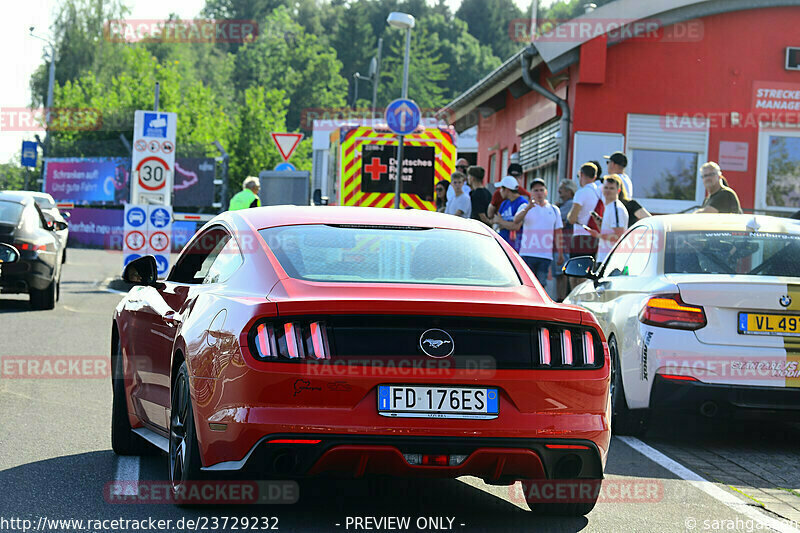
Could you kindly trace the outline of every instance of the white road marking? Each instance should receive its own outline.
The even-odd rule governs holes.
[[[719,487],[698,474],[680,464],[637,438],[624,436],[615,436],[614,438],[623,442],[649,459],[721,502],[728,507],[760,523],[764,526],[781,533],[797,533],[799,530],[786,523],[767,515],[756,507],[751,505]]]
[[[137,456],[117,456],[117,465],[115,477],[116,485],[114,490],[119,492],[115,495],[123,495],[134,496],[138,494],[138,486],[140,467],[140,458]]]

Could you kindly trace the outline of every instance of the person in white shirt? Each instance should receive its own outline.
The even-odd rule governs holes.
[[[604,176],[602,190],[604,198],[605,208],[602,218],[600,232],[591,228],[590,233],[599,239],[598,249],[596,261],[599,265],[607,258],[617,240],[624,234],[628,226],[628,212],[624,205],[618,198],[623,187],[622,180],[617,174]]]
[[[454,215],[464,218],[471,218],[471,200],[469,194],[464,191],[466,178],[466,175],[460,172],[454,172],[451,176],[451,185],[449,190],[453,190],[453,197],[448,199],[444,213]]]
[[[619,176],[623,185],[627,198],[632,199],[633,197],[633,187],[631,178],[624,172],[628,162],[627,156],[623,152],[618,151],[603,157],[608,160],[607,163],[608,174],[613,175],[615,174]]]
[[[548,271],[553,258],[553,250],[555,246],[557,254],[557,262],[563,262],[563,253],[562,232],[563,224],[559,209],[547,201],[547,189],[544,180],[537,178],[532,181],[531,185],[532,201],[516,213],[513,221],[515,225],[523,225],[523,233],[519,253],[544,288],[546,286]]]
[[[587,255],[595,256],[597,247],[597,241],[584,226],[588,225],[592,213],[601,199],[601,195],[595,184],[598,168],[592,163],[585,163],[581,168],[578,175],[581,187],[575,194],[572,206],[567,216],[568,223],[574,224],[569,251],[571,257]],[[576,287],[582,280],[578,278],[569,278],[570,289]]]
[[[469,166],[468,160],[461,158],[456,162],[455,169],[456,167],[456,172],[461,173],[465,176]],[[450,187],[446,192],[446,198],[448,203],[452,200],[455,195],[455,191]],[[463,187],[463,192],[466,193],[468,198],[471,188],[465,183]]]

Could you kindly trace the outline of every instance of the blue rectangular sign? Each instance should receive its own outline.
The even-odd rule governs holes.
[[[37,142],[31,141],[23,141],[22,144],[21,161],[21,165],[27,167],[35,167],[37,162],[37,149],[38,145]]]

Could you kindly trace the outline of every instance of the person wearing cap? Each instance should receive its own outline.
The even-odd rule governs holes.
[[[500,226],[500,236],[510,244],[515,250],[519,251],[519,230],[522,223],[515,223],[515,218],[518,212],[526,206],[529,202],[519,191],[520,186],[517,180],[514,176],[509,175],[494,184],[497,190],[499,190],[504,200],[491,222]]]
[[[466,175],[469,165],[468,161],[463,158],[456,160],[455,171]],[[455,191],[451,186],[446,192],[446,199],[448,203],[452,201],[455,195]],[[469,198],[470,190],[471,192],[470,186],[465,183],[462,189],[464,193],[466,193]]]
[[[608,175],[618,175],[622,182],[627,198],[633,198],[633,187],[631,178],[624,172],[628,162],[626,155],[622,151],[617,151],[609,155],[605,155],[604,158],[607,159]]]
[[[518,192],[529,200],[530,200],[531,196],[530,192],[523,187],[519,182],[519,180],[523,173],[523,170],[521,165],[517,163],[513,163],[508,166],[507,176],[508,174],[518,180]],[[495,189],[489,206],[487,210],[487,215],[489,219],[493,219],[504,200],[503,196],[501,194],[499,189]]]
[[[258,194],[260,189],[260,182],[258,177],[250,176],[243,181],[242,190],[231,198],[229,205],[229,211],[238,210],[248,208],[259,207],[261,204]]]
[[[696,210],[695,213],[742,213],[740,203],[737,195],[733,189],[727,186],[727,182],[722,175],[719,165],[715,162],[709,161],[702,165],[701,170],[701,174],[703,182],[707,195],[700,209]]]
[[[559,209],[548,202],[547,198],[548,194],[545,181],[537,177],[531,184],[531,188],[533,200],[518,210],[514,218],[514,225],[518,227],[524,224],[519,251],[520,255],[535,275],[542,287],[546,287],[549,267],[553,259],[553,251],[555,247],[558,263],[563,262],[562,245],[562,231],[563,225]]]

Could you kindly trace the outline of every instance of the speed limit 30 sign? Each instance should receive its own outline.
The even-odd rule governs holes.
[[[148,191],[159,191],[165,188],[166,178],[170,171],[170,166],[164,159],[154,156],[148,156],[140,161],[135,168],[138,178],[137,182],[139,186]]]
[[[137,110],[135,114],[133,138],[135,149],[132,155],[132,167],[134,175],[132,180],[130,204],[148,204],[171,205],[175,159],[177,120],[177,113]]]

